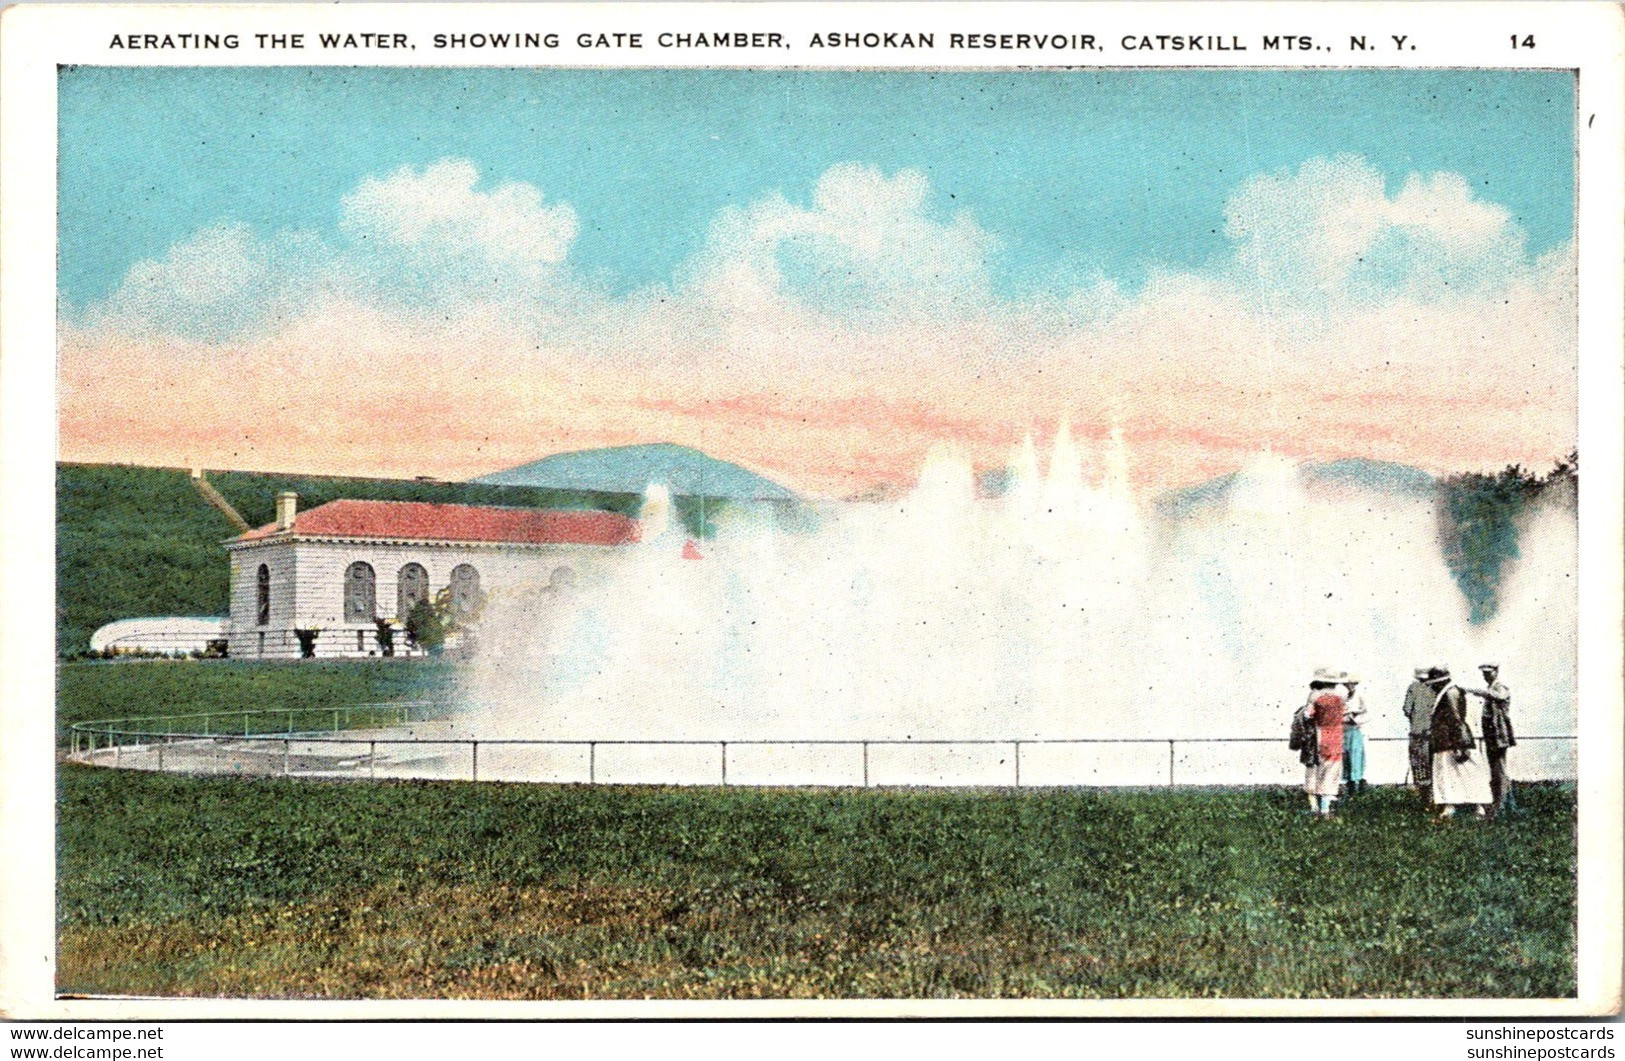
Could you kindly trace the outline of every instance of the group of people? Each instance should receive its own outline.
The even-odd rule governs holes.
[[[1409,775],[1413,790],[1426,792],[1441,818],[1453,817],[1462,808],[1489,819],[1515,810],[1506,764],[1507,750],[1516,744],[1510,717],[1511,693],[1499,679],[1498,664],[1481,664],[1482,686],[1460,685],[1453,681],[1448,666],[1417,667],[1402,708],[1410,726]],[[1352,799],[1365,790],[1365,742],[1362,726],[1367,708],[1358,690],[1359,676],[1323,668],[1315,671],[1306,703],[1294,714],[1290,744],[1306,768],[1305,787],[1313,815],[1332,816],[1340,794]],[[1480,735],[1483,744],[1482,757],[1468,717],[1467,696],[1482,700]]]

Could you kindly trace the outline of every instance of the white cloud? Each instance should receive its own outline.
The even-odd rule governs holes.
[[[577,215],[569,204],[544,205],[541,191],[527,183],[504,183],[486,192],[475,189],[481,175],[473,163],[463,159],[444,159],[419,171],[407,165],[383,178],[368,177],[342,203],[341,229],[359,244],[374,240],[389,247],[407,251],[423,266],[472,258],[497,266],[514,267],[534,276],[563,262],[578,231]]]
[[[844,162],[828,169],[814,186],[811,207],[795,205],[781,195],[772,195],[745,207],[725,209],[714,223],[706,249],[689,271],[690,287],[718,304],[745,307],[786,299],[842,316],[909,317],[983,309],[992,297],[987,265],[998,240],[963,210],[939,221],[929,206],[930,186],[925,174],[906,168],[889,177],[875,166]]]
[[[1514,232],[1508,211],[1499,205],[1475,200],[1466,180],[1455,173],[1435,173],[1426,176],[1415,174],[1408,176],[1400,191],[1387,205],[1386,219],[1390,224],[1416,231],[1424,231],[1454,254],[1480,254],[1497,247],[1505,249],[1522,241]]]
[[[161,259],[137,261],[110,298],[87,309],[85,323],[135,335],[174,334],[223,340],[257,328],[269,320],[287,319],[304,311],[334,279],[331,256],[318,238],[307,233],[283,233],[264,240],[245,224],[229,223],[205,228],[172,247]]]
[[[570,274],[566,259],[579,223],[569,204],[544,205],[541,192],[531,184],[509,183],[478,191],[479,172],[470,161],[449,158],[417,170],[406,166],[382,178],[368,177],[341,202],[340,239],[330,241],[309,232],[280,233],[264,238],[242,223],[227,223],[204,229],[171,248],[161,259],[137,261],[111,296],[77,314],[77,323],[137,335],[170,334],[187,338],[232,339],[292,326],[304,317],[322,319],[332,304],[395,308],[410,317],[426,310],[453,316],[498,303],[538,323],[565,315],[582,315],[590,299]]]
[[[1435,299],[1502,286],[1528,266],[1523,233],[1500,205],[1475,199],[1467,182],[1456,173],[1410,174],[1393,197],[1387,194],[1384,176],[1361,157],[1308,159],[1298,170],[1254,177],[1245,182],[1227,204],[1225,234],[1235,242],[1234,278],[1267,297],[1370,300],[1396,296]]]
[[[934,210],[931,184],[924,174],[844,162],[826,171],[802,204],[776,192],[719,214],[704,248],[672,284],[615,298],[588,290],[573,276],[569,255],[578,220],[569,204],[547,204],[532,185],[500,184],[486,191],[473,164],[452,159],[363,181],[344,201],[340,234],[328,241],[306,233],[262,237],[240,224],[214,227],[133,268],[112,297],[64,320],[104,336],[81,336],[76,349],[162,335],[298,351],[301,372],[345,380],[345,355],[364,329],[454,390],[473,372],[501,373],[504,393],[543,373],[621,372],[629,388],[659,393],[690,385],[716,395],[773,385],[883,390],[906,377],[915,391],[936,380],[968,405],[999,388],[1037,408],[1100,393],[1155,394],[1169,373],[1230,374],[1253,389],[1294,372],[1424,372],[1446,382],[1480,369],[1530,387],[1569,388],[1547,405],[1572,407],[1573,261],[1567,250],[1530,263],[1521,233],[1502,207],[1478,200],[1456,174],[1410,175],[1389,195],[1382,175],[1361,159],[1338,157],[1244,182],[1230,202],[1227,229],[1234,255],[1203,270],[1154,269],[1137,292],[1083,271],[1048,293],[1011,300],[994,293],[987,266],[998,240],[968,213]],[[195,356],[200,345],[154,344],[167,357]]]
[[[580,224],[569,203],[548,204],[533,185],[509,182],[482,189],[475,164],[456,158],[367,178],[343,199],[338,238],[329,241],[309,233],[258,234],[238,223],[211,227],[172,248],[163,258],[137,263],[113,296],[77,315],[77,323],[109,326],[133,334],[167,332],[201,338],[231,337],[283,326],[300,315],[320,315],[325,303],[358,304],[452,317],[499,306],[542,338],[608,347],[629,331],[702,333],[722,344],[756,345],[760,335],[852,328],[873,335],[908,322],[998,319],[1039,332],[1073,331],[1160,301],[1172,290],[1204,289],[1220,300],[1239,299],[1269,316],[1334,312],[1337,307],[1489,297],[1551,270],[1528,261],[1522,233],[1502,206],[1476,199],[1464,178],[1450,173],[1412,174],[1389,196],[1383,175],[1360,157],[1343,156],[1249,179],[1232,196],[1225,216],[1234,254],[1214,269],[1189,272],[1154,269],[1144,289],[1131,297],[1099,275],[1017,302],[995,295],[988,266],[1000,243],[967,212],[933,209],[931,181],[916,169],[891,173],[856,162],[835,164],[820,177],[804,205],[777,193],[719,212],[703,250],[681,270],[673,285],[614,300],[589,291],[570,268],[569,253]]]

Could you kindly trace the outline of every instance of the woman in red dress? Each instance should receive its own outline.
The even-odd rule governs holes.
[[[1331,817],[1342,780],[1343,734],[1345,700],[1335,689],[1341,677],[1325,669],[1316,670],[1310,685],[1309,698],[1303,709],[1304,717],[1314,723],[1318,738],[1318,756],[1316,762],[1306,766],[1305,787],[1313,812],[1319,816]]]

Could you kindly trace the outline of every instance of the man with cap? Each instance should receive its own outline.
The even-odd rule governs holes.
[[[1342,683],[1346,689],[1343,732],[1344,748],[1344,779],[1347,784],[1348,797],[1352,798],[1365,789],[1365,741],[1360,727],[1367,710],[1364,700],[1357,690],[1360,679],[1355,673],[1345,673]]]
[[[1498,663],[1481,663],[1480,670],[1484,680],[1484,687],[1462,687],[1464,692],[1480,697],[1483,701],[1481,731],[1489,767],[1491,788],[1494,799],[1491,812],[1493,817],[1517,808],[1511,796],[1511,784],[1506,768],[1507,750],[1516,744],[1510,716],[1510,691],[1506,685],[1498,680]]]
[[[1429,667],[1419,667],[1414,669],[1414,679],[1406,693],[1402,710],[1409,723],[1409,760],[1413,789],[1425,793],[1431,792],[1431,750],[1429,740],[1432,712],[1435,693],[1427,681]]]
[[[1436,666],[1429,670],[1428,684],[1435,692],[1430,729],[1430,743],[1433,753],[1432,773],[1433,801],[1442,808],[1440,817],[1453,817],[1458,806],[1474,806],[1481,817],[1493,801],[1487,768],[1475,756],[1476,743],[1466,715],[1466,698],[1462,690],[1452,682],[1448,667]]]

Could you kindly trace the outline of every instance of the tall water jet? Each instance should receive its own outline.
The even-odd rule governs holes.
[[[1022,740],[1280,737],[1313,667],[1330,664],[1362,673],[1373,735],[1404,735],[1397,709],[1414,665],[1441,660],[1469,670],[1483,654],[1501,654],[1505,677],[1538,709],[1527,720],[1547,732],[1572,732],[1573,512],[1553,511],[1530,521],[1525,558],[1509,577],[1501,616],[1476,628],[1440,548],[1433,498],[1307,483],[1294,462],[1267,452],[1247,464],[1223,493],[1188,511],[1169,512],[1133,497],[1120,431],[1106,440],[1100,482],[1084,481],[1082,452],[1063,423],[1042,474],[1032,441],[1016,448],[1003,495],[979,498],[970,462],[948,447],[930,453],[915,489],[897,502],[822,506],[817,531],[777,531],[771,520],[721,521],[699,559],[685,559],[680,535],[655,536],[576,588],[569,620],[553,623],[546,652],[515,651],[470,665],[463,690],[498,736],[587,740]],[[484,622],[536,621],[537,602],[493,602]],[[1534,623],[1561,632],[1556,640],[1531,641]],[[650,488],[645,513],[659,510],[662,491]],[[1284,749],[1267,747],[1257,754],[1290,760]]]
[[[664,537],[671,528],[672,502],[668,488],[663,484],[656,483],[648,485],[644,493],[639,515],[641,529],[640,540],[644,542],[654,542]]]

